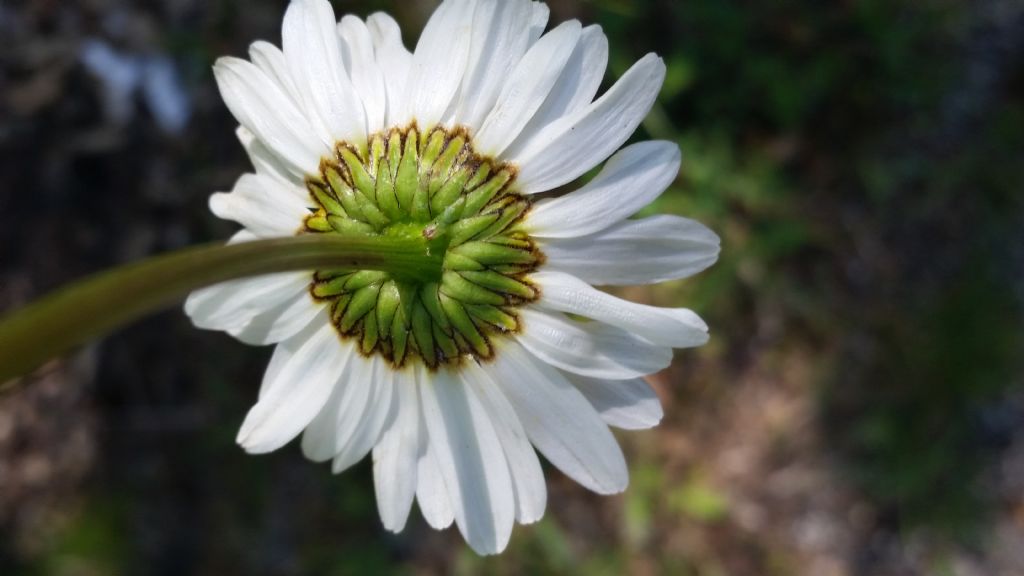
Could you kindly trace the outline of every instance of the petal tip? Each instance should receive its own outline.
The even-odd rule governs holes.
[[[227,218],[223,215],[229,210],[229,206],[231,202],[229,193],[219,192],[211,194],[208,200],[208,206],[212,213],[222,219]]]
[[[624,477],[614,482],[593,487],[592,490],[596,493],[603,496],[610,496],[624,493],[628,487],[629,483],[628,473],[626,473]]]
[[[251,425],[243,424],[236,438],[236,443],[247,453],[251,455],[256,455],[265,454],[273,451],[273,448],[268,449],[265,444],[254,438],[256,430]]]

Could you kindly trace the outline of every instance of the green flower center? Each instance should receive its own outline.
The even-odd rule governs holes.
[[[421,134],[415,125],[374,135],[364,148],[339,142],[333,157],[323,159],[318,177],[307,178],[307,186],[318,208],[305,221],[306,232],[426,238],[433,249],[445,253],[440,269],[429,271],[430,282],[380,271],[322,270],[315,272],[311,291],[314,298],[329,305],[333,324],[342,337],[352,339],[364,355],[380,354],[397,367],[418,359],[431,368],[458,363],[469,357],[488,360],[494,356],[494,339],[519,330],[517,308],[540,297],[537,289],[526,277],[540,265],[543,257],[533,240],[518,228],[531,204],[529,199],[511,189],[517,172],[514,167],[476,154],[466,130],[437,128]]]

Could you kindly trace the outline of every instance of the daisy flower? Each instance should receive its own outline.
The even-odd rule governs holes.
[[[593,287],[647,284],[690,276],[713,264],[719,252],[718,236],[697,222],[674,216],[628,219],[662,193],[677,176],[681,154],[673,142],[642,142],[619,150],[651,108],[664,78],[665,65],[655,54],[645,56],[598,98],[609,49],[601,28],[568,21],[547,31],[548,6],[526,0],[444,0],[433,14],[412,53],[404,46],[398,24],[386,14],[337,19],[327,0],[294,0],[284,14],[282,50],[264,41],[252,44],[249,59],[221,58],[214,67],[216,79],[256,171],[241,177],[231,192],[211,196],[213,214],[243,225],[231,242],[304,234],[423,237],[445,257],[428,278],[369,270],[318,270],[235,281],[194,292],[185,309],[197,327],[225,331],[249,345],[276,345],[255,404],[242,425],[237,441],[251,454],[274,451],[300,435],[304,455],[341,473],[371,453],[377,502],[384,528],[401,532],[415,500],[429,525],[440,530],[455,523],[473,550],[486,555],[504,550],[514,524],[539,521],[546,507],[546,486],[537,452],[573,480],[602,495],[623,492],[629,480],[625,459],[609,427],[644,429],[656,425],[663,414],[657,397],[643,378],[670,365],[673,350],[707,342],[707,325],[690,310],[652,307],[619,299]],[[571,183],[603,163],[597,175],[575,191],[556,197],[537,196]]]

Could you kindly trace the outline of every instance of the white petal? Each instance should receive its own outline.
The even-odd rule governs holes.
[[[649,284],[689,277],[707,269],[717,260],[720,249],[720,241],[717,235],[701,223],[677,216],[661,215],[639,220],[627,220],[592,235],[576,238],[549,239],[541,242],[547,268],[573,275],[589,283],[597,285],[630,285]]]
[[[289,272],[242,279],[219,284],[193,292],[186,301],[184,311],[198,328],[214,330],[227,330],[244,325],[258,315],[274,309],[282,303],[290,300],[307,289],[309,282],[309,274],[302,272]],[[235,234],[230,240],[229,245],[258,239],[251,233],[244,230]]]
[[[376,60],[383,74],[387,96],[387,117],[386,124],[390,126],[402,126],[410,120],[406,94],[407,79],[412,65],[412,55],[405,47],[402,40],[400,27],[393,18],[385,13],[375,13],[368,18],[367,23],[374,43]]]
[[[417,463],[417,477],[416,498],[422,514],[428,525],[437,530],[441,530],[450,526],[454,521],[454,514],[453,507],[446,488],[435,453],[431,446],[421,412],[420,423],[420,434],[421,444],[420,453]]]
[[[531,6],[531,19],[529,27],[529,45],[531,45],[540,38],[547,25],[550,15],[550,11],[548,7],[544,2],[534,1]]]
[[[298,103],[302,102],[302,95],[288,69],[288,65],[283,52],[275,46],[266,41],[256,41],[250,47],[250,58],[252,62],[280,87],[282,91],[290,97],[292,101]]]
[[[284,53],[296,84],[301,87],[304,106],[324,145],[331,147],[338,141],[359,142],[366,140],[366,118],[362,104],[345,70],[332,7],[327,0],[295,0],[289,4],[284,19],[282,34]]]
[[[308,459],[318,462],[329,460],[335,457],[357,432],[368,410],[370,401],[374,395],[374,387],[371,383],[373,376],[373,362],[356,353],[352,353],[352,358],[348,361],[347,368],[340,384],[344,388],[339,396],[336,409],[330,413],[323,414],[324,420],[317,416],[311,427],[315,425],[317,432],[307,445],[303,439],[303,451]],[[333,441],[329,439],[329,435],[334,435]]]
[[[315,462],[325,462],[331,459],[337,452],[338,439],[337,434],[337,428],[339,411],[346,395],[351,393],[352,386],[349,379],[351,358],[354,353],[354,346],[350,345],[341,352],[346,355],[347,361],[330,396],[320,411],[304,430],[301,441],[301,447],[304,455],[309,459]],[[267,379],[272,372],[276,373],[282,366],[288,362],[289,356],[287,349],[282,346],[278,346],[267,369]],[[261,390],[261,399],[265,392],[265,385]]]
[[[210,196],[209,204],[211,211],[218,217],[237,222],[258,236],[265,238],[292,236],[303,227],[304,218],[309,215],[306,202],[298,198],[295,194],[287,192],[286,188],[272,178],[255,174],[245,174],[240,177],[231,193],[216,193]]]
[[[227,330],[232,336],[247,344],[261,346],[280,342],[293,336],[309,325],[324,307],[323,303],[316,303],[305,289],[301,293],[273,308],[254,317],[243,325],[231,328]]]
[[[624,380],[657,372],[667,367],[672,361],[672,349],[662,346],[656,346],[624,330],[599,322],[577,322],[569,319],[562,314],[523,308],[520,312],[524,324],[519,340],[526,349],[542,360],[563,370],[591,377]]]
[[[623,491],[628,484],[628,472],[622,452],[609,429],[583,395],[557,370],[534,358],[513,342],[507,342],[498,350],[497,359],[492,365],[496,376],[495,380],[515,409],[520,421],[534,446],[553,464],[584,487],[601,494],[611,494]]]
[[[273,344],[292,337],[308,326],[324,306],[313,301],[308,295],[309,273],[300,272],[269,275],[223,283],[191,293],[185,303],[185,312],[197,327],[212,330],[223,330],[246,343],[257,345]],[[230,238],[229,244],[259,240],[251,232],[243,230]]]
[[[274,349],[263,378],[259,391],[258,399],[263,399],[271,384],[276,382],[281,370],[286,366],[296,350],[294,347],[278,345]],[[308,323],[302,330],[309,329],[310,325]]]
[[[321,412],[311,424],[303,439],[302,447],[305,456],[313,461],[320,462],[332,459],[350,439],[362,423],[371,395],[372,364],[354,350],[355,345],[347,345],[346,351],[351,357],[347,360],[345,371],[340,377],[338,386],[342,389],[332,399],[333,405]]]
[[[510,75],[495,105],[475,138],[478,149],[486,155],[498,156],[513,142],[545,101],[566,65],[580,37],[581,27],[578,21],[570,21],[562,24],[544,36],[532,46]]]
[[[489,416],[504,450],[515,491],[516,501],[516,519],[519,523],[527,524],[538,521],[543,517],[547,496],[545,481],[539,460],[517,415],[512,406],[485,369],[474,362],[467,362],[465,368],[465,383],[472,388]]]
[[[329,397],[343,369],[346,357],[335,330],[325,315],[321,323],[311,323],[307,329],[294,337],[280,344],[294,350],[289,358],[274,375],[274,381],[266,383],[267,389],[264,395],[249,412],[238,435],[237,442],[249,453],[266,453],[279,448],[297,436],[320,411]]]
[[[661,59],[652,54],[638,61],[606,94],[589,106],[549,125],[539,132],[518,155],[508,159],[520,166],[519,185],[523,193],[536,193],[550,190],[576,179],[607,158],[626,141],[650,110],[664,80],[665,66]]]
[[[258,315],[274,309],[305,291],[309,283],[309,275],[304,273],[282,273],[227,282],[193,292],[185,302],[185,311],[197,328],[212,330],[226,330],[243,326]]]
[[[475,3],[468,0],[445,0],[433,14],[422,33],[414,54],[407,86],[412,114],[423,129],[429,129],[438,123],[444,115],[457,92],[463,79],[468,61],[471,38],[471,29]]]
[[[236,131],[236,135],[246,151],[258,175],[270,178],[281,185],[281,189],[288,192],[303,202],[309,202],[310,195],[303,182],[304,175],[295,171],[291,165],[285,162],[273,152],[249,130],[243,126],[239,126]]]
[[[640,378],[622,381],[603,380],[582,377],[572,374],[565,375],[573,383],[601,415],[605,422],[612,426],[629,430],[639,430],[652,428],[658,425],[663,416],[663,411],[657,395],[648,383]]]
[[[531,3],[525,0],[487,0],[477,4],[473,25],[469,63],[453,116],[453,123],[473,127],[480,127],[497,100],[500,92],[513,69],[525,53],[531,42],[530,25],[533,9]]]
[[[540,109],[529,122],[515,142],[504,153],[510,157],[518,156],[521,151],[542,128],[563,117],[575,113],[591,103],[598,91],[606,70],[608,58],[608,41],[600,26],[593,25],[584,28],[578,43],[557,82]]]
[[[299,346],[291,345],[285,344],[275,346],[260,386],[258,394],[258,400],[263,400],[268,392],[278,381],[278,377],[285,366],[289,364],[291,358],[297,350]],[[307,328],[311,329],[308,325]]]
[[[670,309],[637,304],[611,296],[570,275],[552,271],[543,271],[533,274],[531,278],[541,286],[542,296],[538,305],[544,308],[578,315],[610,324],[631,332],[656,344],[676,348],[699,346],[708,341],[708,326],[693,312],[687,309]]]
[[[682,156],[676,143],[660,141],[646,141],[629,146],[616,154],[606,163],[601,172],[582,188],[563,196],[538,202],[530,213],[524,225],[533,236],[544,238],[562,238],[583,236],[600,231],[631,216],[657,198],[677,177]]]
[[[249,130],[277,155],[290,164],[291,169],[301,174],[317,173],[320,159],[331,151],[315,134],[313,127],[296,105],[273,80],[253,64],[244,60],[229,57],[218,59],[214,67],[214,74],[224,101],[238,122]]]
[[[446,370],[440,370],[421,386],[422,413],[428,431],[430,445],[434,453],[455,514],[455,521],[470,547],[480,555],[497,554],[507,546],[515,517],[515,503],[509,471],[500,442],[487,414],[471,389],[454,374]]]
[[[342,52],[345,66],[349,71],[352,83],[363,104],[366,113],[367,131],[371,134],[381,131],[384,127],[387,104],[386,90],[383,75],[376,59],[372,37],[365,23],[355,16],[345,15],[337,26],[342,42]]]
[[[378,509],[385,529],[394,532],[401,532],[406,524],[417,486],[417,462],[419,450],[419,401],[416,381],[410,373],[400,373],[395,380],[395,392],[397,407],[393,418],[382,434],[379,443],[373,448],[374,479]]]
[[[383,428],[394,415],[395,404],[394,385],[394,370],[378,355],[370,359],[372,367],[372,376],[368,381],[360,384],[371,388],[371,394],[360,423],[335,457],[332,466],[332,471],[337,474],[342,472],[361,460],[367,455],[380,438]]]

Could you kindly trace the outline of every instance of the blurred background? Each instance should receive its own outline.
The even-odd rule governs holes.
[[[652,378],[667,411],[663,424],[652,431],[620,434],[632,467],[631,488],[620,497],[598,498],[549,468],[549,513],[539,525],[516,528],[509,551],[495,560],[475,557],[454,530],[436,534],[414,513],[403,535],[386,534],[377,519],[369,461],[341,476],[304,460],[295,444],[266,457],[247,457],[233,441],[253,398],[270,352],[194,329],[178,308],[151,318],[39,373],[26,389],[0,397],[0,575],[198,574],[205,575],[405,574],[942,575],[1024,575],[1024,0],[649,0],[551,0],[552,22],[573,18],[603,25],[612,46],[608,85],[648,50],[662,54],[670,70],[660,100],[635,139],[675,139],[687,158],[678,182],[648,211],[683,214],[706,222],[724,239],[722,260],[696,279],[625,291],[632,300],[696,308],[713,328],[713,342],[700,350],[679,352],[671,369]],[[0,311],[88,273],[153,254],[230,236],[233,226],[209,215],[206,198],[250,169],[209,70],[218,55],[244,55],[251,40],[278,41],[285,0],[0,0]],[[410,47],[436,1],[336,0],[338,14],[388,10],[402,23]]]

